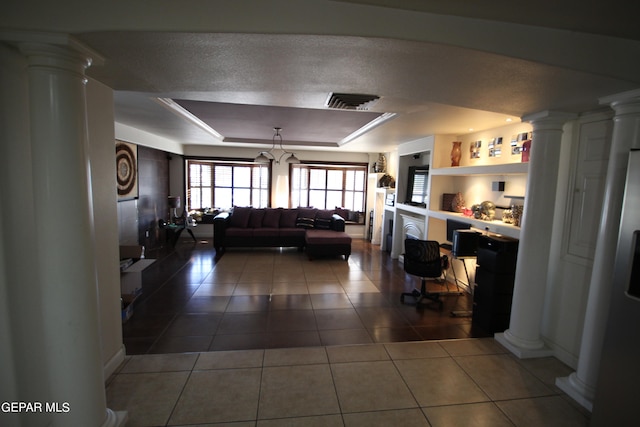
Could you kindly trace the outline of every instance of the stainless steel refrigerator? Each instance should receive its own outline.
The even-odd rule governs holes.
[[[640,426],[640,150],[632,150],[630,153],[617,251],[612,261],[615,265],[610,313],[607,325],[591,422],[591,426]]]

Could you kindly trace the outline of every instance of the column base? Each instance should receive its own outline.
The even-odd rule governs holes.
[[[101,427],[125,427],[128,420],[128,413],[125,411],[114,411],[108,408],[107,407],[106,414],[106,418],[104,422]]]
[[[507,330],[504,332],[495,334],[493,338],[497,341],[520,359],[537,358],[548,357],[553,355],[553,351],[545,346],[543,341],[533,342],[526,342],[516,338]]]
[[[566,377],[562,377],[556,378],[555,384],[559,388],[579,404],[590,412],[592,412],[593,404],[593,399],[595,395],[595,390],[588,386],[578,378],[575,372]]]

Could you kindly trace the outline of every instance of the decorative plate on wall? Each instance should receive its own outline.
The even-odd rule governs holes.
[[[138,197],[137,149],[137,145],[120,141],[116,141],[116,167],[117,185],[118,201],[134,199]]]

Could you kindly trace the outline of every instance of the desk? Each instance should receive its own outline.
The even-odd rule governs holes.
[[[465,285],[469,288],[469,292],[473,297],[474,291],[474,287],[471,282],[468,270],[466,264],[466,259],[476,259],[476,256],[454,256],[452,251],[448,247],[444,247],[441,244],[441,252],[447,254],[449,258],[449,267],[452,271],[454,276],[454,280],[456,285],[458,289],[458,294],[462,294],[459,283],[465,283],[459,279],[458,280],[453,261],[458,260],[462,262],[464,269],[465,274],[467,281]],[[459,310],[457,311],[452,311],[451,314],[452,317],[472,317],[472,311]],[[444,279],[447,284],[447,277],[448,269],[446,270]],[[447,291],[448,289],[448,283],[447,285]]]

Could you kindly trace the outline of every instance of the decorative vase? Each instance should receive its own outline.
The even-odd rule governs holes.
[[[452,167],[457,166],[459,166],[460,161],[461,157],[461,141],[453,141],[452,143],[453,145],[451,153],[451,165]]]
[[[382,173],[386,172],[386,157],[381,153],[380,153],[377,161],[375,164],[376,172],[378,173]]]
[[[522,223],[523,211],[523,206],[521,205],[512,205],[511,209],[512,217],[512,224],[516,226],[520,227]]]
[[[521,150],[522,155],[521,160],[523,162],[529,162],[531,145],[531,140],[525,140],[522,145],[522,152]]]
[[[462,213],[465,207],[465,202],[461,193],[459,191],[454,197],[452,202],[451,207],[453,211],[458,213]]]

